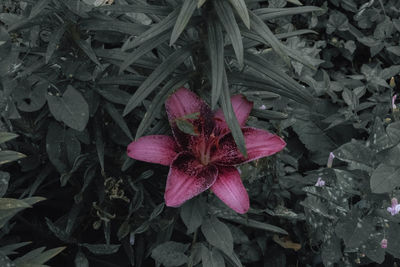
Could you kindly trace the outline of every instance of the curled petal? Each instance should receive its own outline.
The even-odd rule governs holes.
[[[127,148],[127,152],[128,156],[134,159],[152,163],[156,163],[169,166],[177,154],[176,149],[176,144],[173,138],[169,136],[159,135],[151,135],[142,137],[135,141],[129,144]]]
[[[187,124],[191,125],[194,131],[199,135],[207,136],[210,135],[214,127],[214,123],[212,117],[212,112],[208,105],[194,93],[183,87],[179,89],[168,98],[165,104],[168,117],[170,124],[176,140],[182,147],[186,147],[188,144],[192,136],[179,129],[176,122],[180,120]]]
[[[212,185],[211,190],[228,206],[232,209],[241,214],[243,214],[247,212],[249,208],[249,199],[248,194],[241,180],[240,175],[238,171],[235,167],[227,166],[219,166],[218,171],[218,177],[215,183]]]
[[[218,145],[211,156],[211,162],[212,162],[218,165],[235,165],[255,160],[264,157],[272,155],[282,150],[287,144],[278,136],[264,130],[248,127],[242,128],[248,156],[246,159],[239,151],[231,133],[226,134],[225,136],[221,138]]]
[[[192,155],[186,152],[182,152],[174,159],[171,165],[167,180],[165,194],[164,196],[166,205],[172,207],[178,207],[186,201],[190,199],[211,187],[214,183],[217,177],[218,173],[217,167],[210,165],[204,166]]]
[[[234,112],[239,123],[242,128],[244,126],[253,106],[253,103],[249,101],[242,95],[236,95],[231,97],[231,101]],[[227,130],[228,128],[222,109],[220,109],[215,113],[214,117],[216,125],[219,129],[223,130]]]

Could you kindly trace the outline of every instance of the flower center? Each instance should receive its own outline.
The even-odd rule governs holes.
[[[216,143],[218,139],[214,134],[212,134],[206,139],[207,138],[202,138],[198,144],[196,153],[200,162],[204,165],[208,165],[210,162],[211,154],[211,150],[212,148]]]

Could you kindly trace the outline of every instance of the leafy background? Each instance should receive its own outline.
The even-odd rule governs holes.
[[[0,265],[21,266],[144,266],[335,266],[393,264],[400,255],[399,218],[386,211],[392,197],[399,197],[400,175],[400,110],[391,106],[391,98],[400,88],[400,3],[395,0],[364,1],[274,0],[201,0],[167,1],[122,0],[108,1],[80,0],[54,0],[24,1],[2,0],[0,36],[1,117],[0,152]],[[269,130],[283,137],[289,145],[278,155],[241,166],[242,178],[251,198],[251,209],[244,217],[236,214],[207,192],[176,209],[164,207],[163,194],[168,168],[131,160],[126,155],[126,147],[133,139],[150,134],[170,134],[163,104],[167,96],[180,86],[187,86],[208,102],[212,108],[222,107],[239,148],[244,152],[243,137],[232,111],[229,96],[239,92],[255,103],[248,125]],[[331,150],[336,156],[333,167],[325,166]],[[314,187],[319,176],[327,183],[325,187]],[[379,244],[384,237],[389,241],[385,250]]]

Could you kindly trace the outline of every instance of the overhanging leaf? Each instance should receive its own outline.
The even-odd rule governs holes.
[[[211,83],[212,87],[211,90],[211,106],[213,110],[215,108],[221,94],[224,74],[224,40],[221,26],[219,22],[213,19],[208,20],[208,40],[209,50],[211,65],[211,75],[212,79]]]
[[[182,63],[183,63],[185,59],[191,55],[191,51],[189,47],[186,47],[179,49],[172,54],[159,65],[148,77],[141,85],[134,94],[129,100],[124,110],[123,115],[124,116],[128,114],[142,102],[158,85]]]
[[[247,28],[250,28],[250,20],[246,4],[244,0],[229,0],[230,2],[236,10],[236,11],[243,21]]]
[[[245,143],[244,136],[238,121],[234,112],[233,109],[230,96],[229,87],[225,71],[224,72],[223,87],[221,97],[221,104],[224,116],[229,128],[231,131],[236,144],[237,144],[239,150],[246,158],[247,156],[247,151]]]
[[[239,27],[235,19],[234,14],[229,3],[223,0],[213,0],[214,6],[218,15],[218,18],[224,27],[231,41],[239,66],[243,66],[243,43]]]
[[[185,0],[181,8],[175,24],[171,34],[170,43],[170,45],[173,45],[179,37],[185,28],[197,6],[196,0]]]

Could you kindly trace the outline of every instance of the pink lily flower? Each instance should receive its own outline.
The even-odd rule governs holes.
[[[168,98],[165,104],[168,117],[173,133],[173,137],[161,135],[153,135],[142,137],[130,144],[127,149],[128,156],[138,160],[170,166],[170,170],[167,179],[164,197],[166,205],[172,207],[178,207],[188,200],[210,188],[225,204],[237,212],[242,214],[247,212],[249,208],[249,197],[240,177],[240,173],[235,166],[277,153],[285,147],[286,143],[278,136],[263,130],[244,126],[252,108],[253,104],[240,95],[236,95],[231,98],[233,108],[244,135],[248,157],[246,158],[240,153],[230,132],[221,109],[213,113],[207,104],[191,91],[185,88],[180,88]],[[179,124],[183,121],[192,128],[191,134],[184,132]]]
[[[391,207],[389,207],[388,206],[387,211],[391,213],[392,217],[393,216],[399,213],[400,211],[400,205],[398,204],[398,200],[396,198],[392,198],[391,203]]]
[[[325,181],[320,177],[319,176],[315,185],[317,187],[321,187],[325,186]]]

